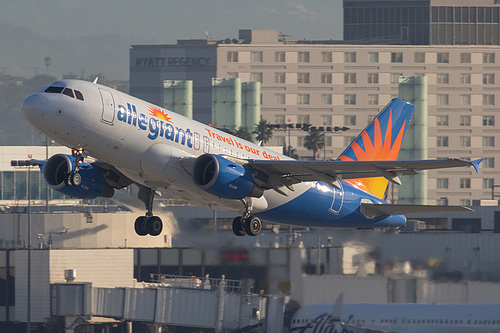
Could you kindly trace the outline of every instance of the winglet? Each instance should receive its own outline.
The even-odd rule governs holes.
[[[477,173],[479,173],[479,165],[484,159],[485,158],[481,158],[470,162],[471,164],[474,168]]]
[[[331,317],[333,321],[341,322],[342,309],[343,303],[344,293],[340,293],[335,302]]]

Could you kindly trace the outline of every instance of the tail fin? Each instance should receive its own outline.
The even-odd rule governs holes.
[[[343,161],[383,161],[396,160],[401,147],[402,141],[414,109],[414,105],[400,99],[396,98],[390,102],[360,134],[344,151],[338,158]],[[367,192],[383,199],[389,181],[383,177],[377,177],[375,178],[368,178],[345,180],[348,182]]]

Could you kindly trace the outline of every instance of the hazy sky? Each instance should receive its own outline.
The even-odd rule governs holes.
[[[48,71],[57,76],[71,71],[78,74],[104,72],[108,78],[128,79],[128,66],[129,46],[133,44],[148,44],[175,43],[177,39],[205,38],[205,30],[214,38],[236,38],[240,29],[276,29],[294,39],[342,39],[342,0],[291,0],[197,0],[108,0],[104,1],[88,0],[18,0],[14,1],[4,0],[0,8],[0,68],[8,74],[13,75],[46,71],[42,58],[49,56],[54,60]]]

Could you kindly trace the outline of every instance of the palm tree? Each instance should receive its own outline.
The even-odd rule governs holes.
[[[313,152],[313,159],[316,160],[316,152],[324,147],[325,143],[325,139],[324,132],[317,129],[313,127],[309,129],[309,133],[304,139],[304,147]]]
[[[256,125],[255,129],[252,133],[257,135],[256,138],[258,142],[262,141],[262,143],[266,143],[267,142],[272,138],[273,134],[273,130],[271,126],[267,121],[268,120],[261,119],[259,123],[254,125]]]
[[[234,133],[234,135],[238,137],[247,141],[253,142],[253,138],[251,133],[250,133],[246,127],[239,127]]]

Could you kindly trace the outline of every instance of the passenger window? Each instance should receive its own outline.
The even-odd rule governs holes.
[[[76,98],[82,101],[84,100],[83,94],[79,91],[78,90],[74,90],[74,91]]]
[[[58,94],[62,92],[64,88],[64,87],[51,86],[49,87],[45,90],[45,92],[50,93],[56,93]]]
[[[64,88],[63,94],[64,94],[72,98],[74,98],[73,90],[68,88],[66,88],[65,90]]]

